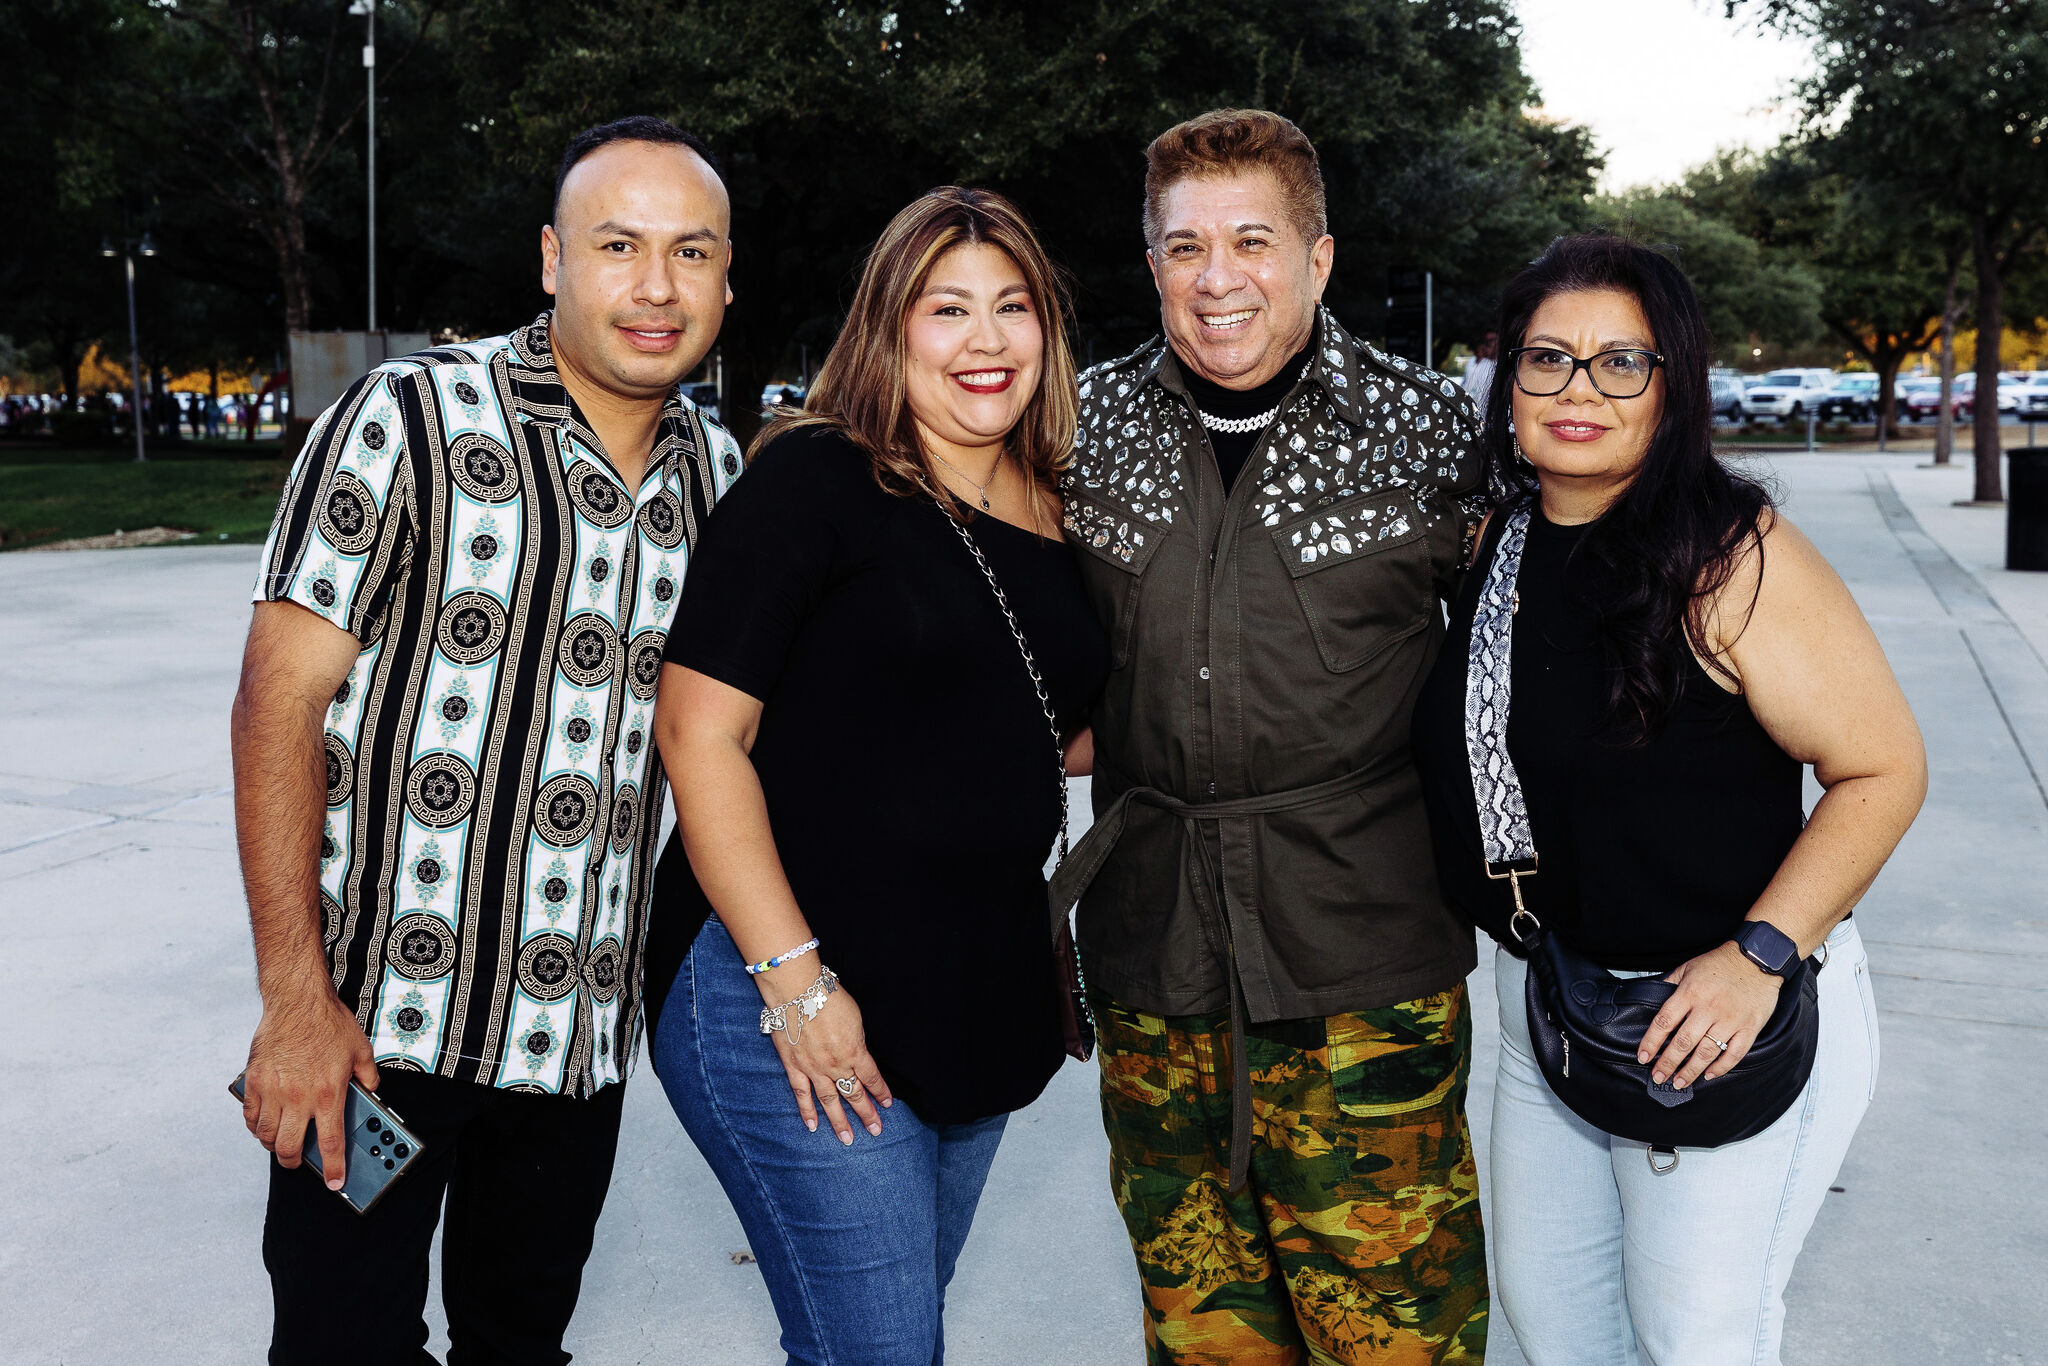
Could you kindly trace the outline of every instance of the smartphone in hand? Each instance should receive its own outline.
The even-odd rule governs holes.
[[[359,1213],[367,1213],[398,1178],[418,1160],[422,1145],[398,1115],[351,1079],[348,1086],[344,1120],[348,1133],[345,1180],[337,1194]],[[302,1158],[317,1172],[323,1170],[313,1122],[309,1123]],[[238,1102],[244,1099],[245,1074],[240,1074],[227,1087]]]

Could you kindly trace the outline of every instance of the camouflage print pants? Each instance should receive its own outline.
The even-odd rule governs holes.
[[[1464,1109],[1470,1066],[1471,1028],[1466,989],[1452,990],[1379,1010],[1249,1027],[1253,1133],[1247,1186],[1228,1191],[1231,1044],[1228,1015],[1162,1017],[1126,1009],[1099,993],[1094,1000],[1113,1188],[1136,1252],[1145,1300],[1148,1359],[1155,1366],[1295,1366],[1304,1363],[1477,1364],[1484,1359],[1488,1296],[1475,1162]]]

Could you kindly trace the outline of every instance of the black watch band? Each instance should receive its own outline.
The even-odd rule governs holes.
[[[1761,920],[1748,920],[1734,937],[1734,941],[1745,956],[1761,970],[1781,978],[1790,978],[1800,961],[1796,943],[1773,925]]]

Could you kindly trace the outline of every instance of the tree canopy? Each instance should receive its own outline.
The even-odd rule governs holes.
[[[1536,121],[1508,0],[1309,0],[1277,6],[1234,0],[920,0],[891,4],[809,0],[657,0],[628,8],[577,0],[384,0],[380,7],[380,316],[389,326],[485,333],[518,323],[540,306],[536,250],[555,159],[574,131],[631,112],[657,113],[705,135],[722,160],[735,201],[737,301],[722,341],[736,395],[830,342],[863,254],[896,209],[938,183],[986,184],[1018,199],[1074,278],[1082,354],[1103,360],[1157,330],[1139,225],[1144,145],[1172,122],[1224,104],[1273,108],[1300,123],[1320,149],[1340,253],[1329,299],[1348,324],[1372,336],[1380,326],[1390,265],[1437,272],[1440,351],[1485,329],[1504,279],[1556,234],[1581,224],[1599,161],[1584,130]],[[50,188],[31,209],[68,269],[110,279],[91,247],[127,220],[153,229],[164,249],[147,273],[203,293],[180,310],[152,298],[145,337],[223,326],[254,353],[280,348],[286,327],[361,326],[364,275],[360,33],[340,0],[58,0],[9,12],[51,98],[27,112],[10,103],[10,158]],[[59,319],[35,306],[11,284],[0,308],[0,331],[44,343]],[[93,305],[64,335],[111,335],[121,320],[103,288],[66,296]],[[67,199],[54,193],[59,173],[80,184]]]
[[[1441,336],[1477,335],[1507,274],[1578,217],[1597,163],[1584,132],[1536,123],[1523,112],[1533,93],[1520,68],[1514,24],[1502,0],[1321,0],[1275,7],[1220,0],[1140,0],[1116,6],[1081,0],[947,0],[863,5],[801,0],[725,0],[619,9],[582,0],[484,0],[462,7],[454,44],[470,105],[499,110],[485,137],[504,164],[539,176],[576,129],[633,111],[657,112],[706,136],[724,160],[735,203],[737,303],[723,340],[741,391],[793,357],[795,343],[827,344],[864,252],[894,211],[931,186],[958,181],[998,188],[1018,199],[1075,279],[1083,356],[1105,359],[1157,330],[1139,223],[1144,145],[1173,122],[1222,105],[1269,107],[1296,120],[1319,146],[1339,249],[1330,302],[1357,328],[1378,328],[1390,264],[1430,267],[1443,279]]]
[[[2007,282],[2048,245],[2048,4],[2045,0],[1727,0],[1730,13],[1748,9],[1768,22],[1813,40],[1819,68],[1804,89],[1809,132],[1848,181],[1871,190],[1874,202],[1910,205],[1921,214],[1953,215],[1968,242],[1974,271],[1978,332],[1977,383],[1985,393],[1996,388]],[[1989,403],[1976,405],[1974,437],[1979,499],[2000,498],[1998,411]]]

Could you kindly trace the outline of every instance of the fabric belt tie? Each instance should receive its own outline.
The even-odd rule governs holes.
[[[1190,846],[1197,851],[1196,875],[1192,880],[1204,916],[1219,929],[1230,957],[1227,966],[1231,1021],[1232,1095],[1229,1189],[1240,1190],[1247,1181],[1251,1135],[1250,1071],[1245,1033],[1246,1011],[1230,927],[1226,884],[1212,861],[1202,827],[1204,823],[1266,815],[1321,803],[1366,789],[1409,763],[1409,751],[1404,747],[1335,779],[1274,793],[1201,802],[1183,800],[1149,786],[1135,786],[1124,789],[1070,851],[1049,882],[1050,928],[1055,935],[1122,839],[1132,804],[1165,810],[1177,816]]]

